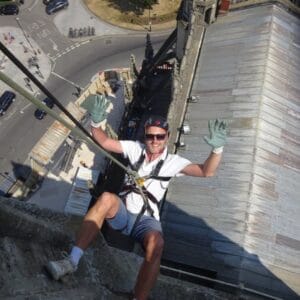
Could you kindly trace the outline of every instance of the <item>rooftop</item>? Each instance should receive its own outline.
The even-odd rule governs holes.
[[[276,5],[250,8],[242,11],[231,12],[207,28],[191,92],[196,102],[188,103],[184,122],[190,125],[191,134],[181,135],[181,140],[186,145],[177,152],[193,161],[204,161],[210,150],[202,138],[208,133],[207,124],[209,119],[221,118],[229,120],[230,126],[228,141],[224,149],[224,158],[215,178],[202,179],[181,177],[173,181],[170,185],[163,211],[162,219],[166,242],[164,258],[202,269],[204,273],[213,272],[217,278],[230,282],[237,283],[243,281],[245,285],[278,296],[290,293],[291,300],[300,290],[300,252],[299,227],[298,223],[300,167],[299,137],[300,61],[300,20]],[[296,278],[291,285],[290,277]],[[274,285],[279,287],[274,294]],[[288,286],[283,282],[290,282]]]

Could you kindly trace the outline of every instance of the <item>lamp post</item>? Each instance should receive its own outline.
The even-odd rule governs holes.
[[[150,29],[148,29],[150,33],[152,29],[151,27],[152,23],[151,25],[151,7],[149,4],[149,6],[148,13],[149,11],[148,18],[148,27]]]
[[[78,97],[82,94],[81,93],[84,89],[84,88],[77,84],[69,80],[58,74],[54,72],[51,73],[51,74],[65,81],[74,87],[75,87],[76,91],[76,92],[72,94]]]

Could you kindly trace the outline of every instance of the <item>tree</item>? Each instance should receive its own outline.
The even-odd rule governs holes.
[[[157,0],[130,0],[130,2],[137,6],[141,7],[142,8],[152,8],[152,5],[157,3]]]

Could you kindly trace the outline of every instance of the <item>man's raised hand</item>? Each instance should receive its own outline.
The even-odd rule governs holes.
[[[210,145],[213,149],[214,154],[215,153],[221,153],[226,142],[227,132],[228,125],[226,121],[224,121],[216,119],[217,120],[211,120],[208,122],[209,132],[210,133],[209,137],[205,136],[204,139],[206,143]]]
[[[102,121],[103,122],[107,117],[107,111],[110,105],[111,105],[111,101],[107,99],[104,95],[98,94],[94,94],[90,95],[82,102],[80,106],[85,109],[90,113],[91,117],[91,125],[94,127],[100,127]]]

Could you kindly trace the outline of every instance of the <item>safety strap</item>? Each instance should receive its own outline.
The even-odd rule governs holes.
[[[158,176],[162,166],[164,162],[167,157],[166,155],[166,158],[161,160],[158,162],[154,170],[152,170],[151,174],[147,176],[143,177],[146,179],[153,179],[161,181],[168,181],[173,177],[167,176]],[[134,165],[130,164],[131,168],[135,171],[138,172],[145,159],[145,154],[142,152],[138,160]]]
[[[135,183],[131,183],[133,184],[128,184],[124,186],[122,191],[120,194],[123,199],[130,193],[134,193],[138,194],[142,196],[144,201],[144,204],[139,214],[139,216],[145,214],[143,213],[147,210],[150,214],[152,217],[154,213],[154,212],[150,205],[148,200],[157,205],[159,204],[159,203],[155,196],[150,192],[143,186],[137,187]],[[160,160],[152,171],[150,175],[143,177],[144,180],[149,179],[153,179],[163,181],[169,181],[172,177],[160,176],[159,177],[159,173],[163,164],[165,160],[166,159],[161,159],[163,160]],[[145,159],[145,154],[142,152],[139,158],[135,164],[133,166],[131,163],[131,167],[134,171],[138,172]]]
[[[124,197],[128,195],[128,194],[132,192],[137,194],[141,194],[139,189],[136,186],[132,185],[125,185],[122,191],[122,196]],[[143,186],[142,188],[141,186],[142,191],[147,197],[150,201],[158,205],[159,202],[158,201],[154,195],[150,192]]]
[[[135,171],[137,172],[141,166],[144,161],[145,157],[145,153],[144,155],[143,150],[137,162],[133,165],[130,163],[131,168]]]

